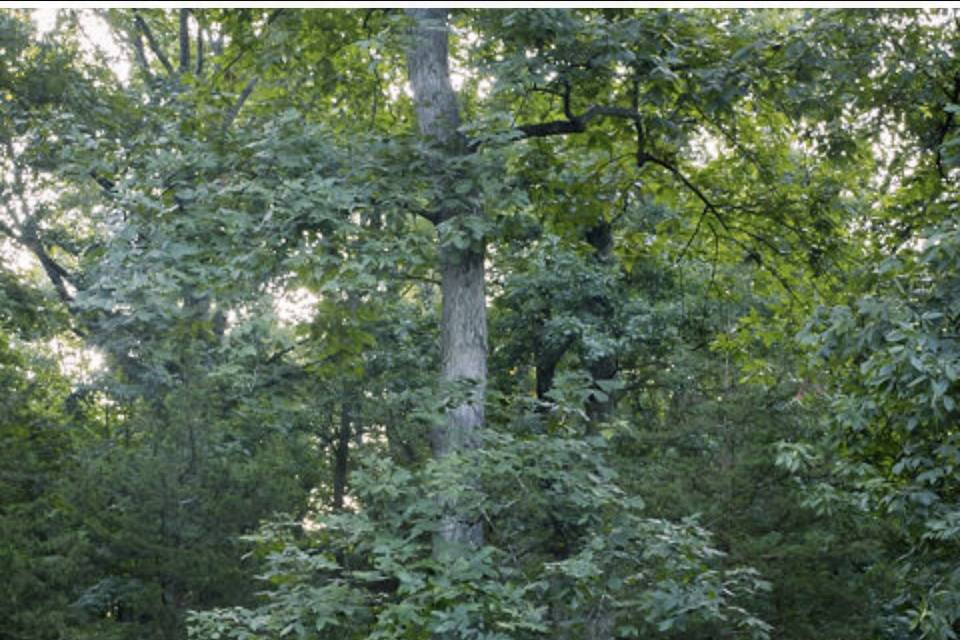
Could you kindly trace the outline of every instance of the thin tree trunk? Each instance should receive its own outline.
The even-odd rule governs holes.
[[[359,418],[360,406],[360,394],[358,390],[363,381],[349,377],[344,380],[341,392],[341,408],[340,421],[334,454],[333,495],[333,507],[335,511],[342,511],[344,507],[344,501],[347,486],[351,437],[357,433],[357,446],[361,444],[359,435],[361,431]],[[346,304],[350,317],[356,317],[357,311],[360,305],[360,299],[356,293],[348,290]]]
[[[190,9],[180,9],[179,14],[179,68],[178,72],[180,75],[184,74],[189,70],[190,64],[190,46],[189,19]]]
[[[448,243],[440,245],[442,307],[441,341],[442,363],[441,381],[446,385],[470,384],[470,391],[466,400],[448,411],[446,424],[430,433],[433,455],[439,459],[475,446],[477,432],[484,424],[483,401],[487,375],[487,345],[483,242],[461,250]],[[451,159],[465,151],[465,144],[458,128],[460,123],[456,96],[450,81],[446,13],[445,9],[412,9],[407,12],[414,19],[413,41],[408,54],[408,68],[420,134]],[[479,522],[472,521],[457,504],[447,504],[434,546],[435,555],[442,558],[459,555],[483,543],[483,532]],[[463,210],[431,212],[433,219],[442,222],[461,215],[478,215],[467,207]],[[470,482],[469,471],[465,471],[464,482]]]
[[[538,319],[540,325],[535,336],[534,343],[535,377],[535,388],[536,396],[540,403],[537,408],[537,412],[544,413],[549,409],[548,394],[553,388],[558,364],[573,343],[573,337],[565,338],[562,344],[551,347],[547,346],[547,338],[545,328],[546,318]]]
[[[601,219],[586,230],[586,240],[594,250],[593,259],[602,264],[609,264],[612,258],[613,242],[612,228],[607,220]],[[615,626],[615,614],[607,605],[606,600],[600,600],[596,605],[586,624],[586,640],[606,640],[612,637]],[[595,396],[590,397],[586,404],[586,412],[588,416],[587,435],[596,435],[600,424],[611,419],[616,407],[616,399],[614,390],[605,391],[606,398],[602,400]],[[611,380],[615,378],[619,369],[619,363],[615,353],[607,353],[586,363],[594,382]],[[614,310],[612,302],[606,295],[598,294],[592,302],[595,313],[599,314],[607,326],[613,326]]]
[[[593,249],[593,259],[603,264],[609,263],[612,255],[613,239],[611,226],[608,221],[601,219],[586,230],[586,239]],[[605,392],[605,400],[595,396],[588,398],[585,409],[589,419],[587,431],[588,435],[594,435],[600,423],[607,421],[612,417],[616,406],[616,399],[613,391]],[[587,361],[586,366],[594,381],[605,381],[614,379],[620,367],[615,353],[609,353]],[[591,301],[594,313],[598,314],[607,326],[613,326],[613,305],[606,295],[598,293]]]
[[[334,511],[342,511],[344,507],[344,499],[348,472],[349,452],[349,447],[353,429],[352,424],[355,413],[355,398],[352,390],[345,388],[343,392],[343,397],[341,404],[340,422],[334,454],[333,494],[332,503]]]

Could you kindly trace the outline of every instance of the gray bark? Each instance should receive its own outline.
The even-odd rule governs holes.
[[[460,122],[458,104],[450,79],[448,55],[448,38],[445,9],[411,9],[406,12],[414,19],[413,41],[408,54],[408,74],[413,92],[418,125],[421,135],[437,143],[453,155],[462,150],[463,141],[458,129]]]
[[[462,250],[448,243],[440,245],[441,286],[443,311],[441,324],[442,382],[449,385],[468,384],[470,388],[467,400],[448,410],[446,424],[430,433],[433,456],[442,458],[476,446],[476,433],[484,424],[483,401],[487,376],[487,344],[483,242]],[[451,158],[465,152],[465,142],[458,129],[460,123],[457,98],[450,82],[446,14],[445,9],[410,9],[407,14],[414,19],[413,40],[408,55],[408,69],[420,134]],[[484,543],[481,523],[471,521],[456,504],[446,504],[435,545],[435,553],[439,558],[457,554]],[[441,222],[460,215],[478,215],[477,210],[431,211],[432,219]]]

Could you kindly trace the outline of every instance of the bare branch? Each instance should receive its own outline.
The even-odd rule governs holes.
[[[111,180],[101,175],[94,170],[91,170],[89,175],[95,180],[105,193],[112,196],[115,195],[115,183]]]
[[[705,205],[697,221],[694,230],[682,248],[677,258],[677,262],[683,259],[683,258],[697,236],[698,236],[706,216],[709,211]]]
[[[134,20],[141,33],[146,37],[148,44],[151,50],[167,71],[170,76],[174,75],[174,69],[146,22],[136,9],[134,11]]]
[[[240,51],[221,69],[217,72],[216,77],[219,77],[227,73],[250,49],[246,48]],[[285,9],[281,8],[273,11],[268,18],[264,27],[264,30],[270,26],[278,17],[284,13]]]
[[[518,126],[518,129],[523,133],[525,138],[545,137],[575,133],[580,133],[585,131],[585,125],[577,120],[558,120],[548,122]]]
[[[568,134],[573,133],[581,133],[585,131],[587,126],[592,120],[602,117],[610,117],[630,120],[639,125],[642,116],[635,110],[623,107],[600,105],[594,105],[589,108],[580,116],[576,116],[570,111],[569,100],[569,92],[564,92],[564,109],[568,114],[568,119],[519,126],[518,128],[526,138]]]
[[[258,78],[252,78],[243,89],[237,100],[226,116],[221,126],[221,135],[225,136],[245,103],[253,91],[257,83]]]
[[[798,299],[792,287],[785,277],[774,267],[766,262],[754,247],[749,246],[735,236],[734,231],[727,222],[718,208],[706,194],[692,182],[672,163],[645,153],[643,160],[662,167],[668,171],[701,201],[704,206],[704,211],[708,211],[727,233],[727,239],[746,251],[756,260],[758,265],[769,272],[792,298]],[[779,249],[771,244],[766,238],[742,229],[737,230],[766,245],[778,253]]]
[[[947,180],[949,176],[944,164],[943,153],[943,145],[950,131],[955,125],[955,111],[948,111],[944,121],[937,133],[937,140],[935,150],[935,161],[937,170],[939,175],[942,180]],[[954,75],[952,91],[948,96],[952,103],[957,103],[960,99],[960,74]]]
[[[140,69],[148,83],[152,82],[153,78],[144,50],[142,33],[139,31],[129,36],[134,50],[135,58]]]
[[[71,282],[72,278],[68,271],[64,268],[51,257],[37,235],[35,221],[31,219],[28,224],[24,226],[20,237],[21,243],[38,258],[46,274],[53,285],[59,297],[64,303],[69,304],[73,302],[73,297],[67,289],[66,284]]]
[[[643,163],[637,162],[640,166],[647,162],[653,163],[667,170],[700,200],[708,211],[724,226],[725,230],[729,231],[716,205],[673,164],[662,159],[652,156],[648,154],[644,154]]]

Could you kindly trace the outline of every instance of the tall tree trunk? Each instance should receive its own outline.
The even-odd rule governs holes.
[[[612,260],[613,238],[611,223],[602,218],[586,230],[586,239],[593,249],[593,260],[609,267]],[[584,640],[606,640],[612,637],[615,626],[615,614],[608,606],[606,600],[599,600],[585,625],[586,636]],[[605,392],[605,400],[591,395],[586,404],[586,411],[588,416],[587,435],[596,435],[600,424],[611,419],[615,411],[616,401],[615,392],[611,390]],[[619,364],[615,353],[607,353],[601,356],[587,361],[587,367],[596,385],[598,381],[614,380],[619,370]],[[612,301],[604,292],[597,295],[591,302],[595,313],[599,314],[607,327],[614,326],[614,309]]]
[[[333,489],[332,507],[336,511],[343,511],[348,475],[351,436],[356,436],[358,446],[360,443],[360,392],[363,382],[362,377],[349,376],[344,378],[341,390],[341,403],[340,422],[334,450]],[[359,294],[349,289],[346,293],[346,306],[350,318],[356,318],[357,312],[360,306]]]
[[[469,383],[471,390],[467,400],[448,411],[446,423],[431,433],[433,456],[441,458],[476,446],[476,433],[484,424],[483,401],[487,375],[487,345],[484,270],[484,244],[479,241],[473,246],[460,250],[448,242],[440,245],[442,307],[441,343],[442,363],[441,382],[451,385]],[[446,9],[410,9],[407,14],[414,19],[413,40],[408,55],[408,68],[420,134],[448,158],[454,158],[465,152],[465,144],[458,128],[460,123],[456,96],[451,84],[449,73]],[[442,557],[459,554],[483,543],[482,526],[464,514],[457,504],[447,504],[435,544],[435,555]],[[446,210],[431,212],[433,219],[439,223],[461,215],[476,215],[480,213],[467,207],[463,210]],[[462,481],[471,482],[467,471]],[[443,167],[438,167],[438,173],[444,173]],[[452,183],[443,187],[452,190]]]

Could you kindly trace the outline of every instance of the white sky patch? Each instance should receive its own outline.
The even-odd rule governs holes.
[[[450,63],[451,67],[450,72],[451,83],[455,91],[461,91],[467,80],[475,77],[475,72],[469,68],[456,56],[451,56]],[[454,31],[462,46],[468,51],[477,46],[480,41],[480,35],[468,29],[459,29],[453,27]],[[485,77],[477,77],[476,89],[480,98],[485,98],[489,96],[493,88],[493,82],[491,78]]]
[[[111,70],[122,84],[127,84],[131,74],[131,64],[129,52],[116,38],[106,21],[91,9],[79,11],[79,23],[81,31],[80,43],[84,61],[88,63],[94,63],[98,52],[104,55],[108,62]],[[43,5],[31,12],[31,18],[40,36],[45,36],[56,28],[59,7]]]
[[[309,322],[316,316],[316,306],[320,299],[317,295],[302,287],[286,290],[281,293],[273,295],[273,303],[274,311],[280,324],[287,326]]]
[[[54,29],[56,25],[57,11],[56,6],[45,6],[33,10],[31,17],[35,27],[41,36],[45,35]]]
[[[6,268],[19,275],[25,275],[31,272],[39,272],[41,265],[34,255],[20,245],[16,243],[8,238],[0,236],[0,259],[2,259]]]
[[[131,71],[131,62],[127,50],[118,42],[106,21],[98,15],[90,11],[83,11],[80,16],[80,27],[85,37],[83,47],[85,58],[90,60],[97,50],[103,53],[109,62],[109,66],[119,82],[125,85],[129,82]]]
[[[76,384],[91,384],[97,375],[104,370],[106,363],[103,353],[96,349],[85,345],[78,345],[70,342],[61,337],[54,337],[39,346],[39,351],[48,355],[55,359],[62,374]]]
[[[720,158],[722,154],[727,152],[727,146],[723,139],[713,133],[704,127],[700,127],[691,140],[690,147],[690,160],[693,165],[699,168],[703,168],[711,162]]]
[[[409,82],[404,82],[400,85],[395,83],[388,86],[387,92],[392,101],[398,100],[401,95],[405,95],[409,98],[413,98],[413,93],[412,88]]]

